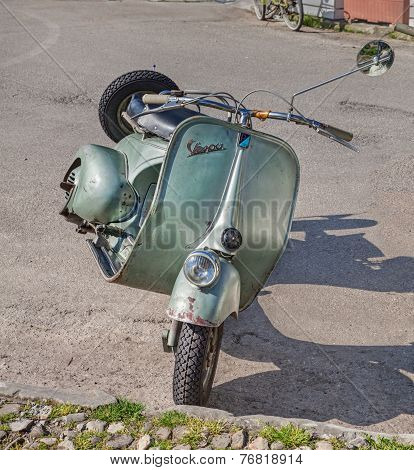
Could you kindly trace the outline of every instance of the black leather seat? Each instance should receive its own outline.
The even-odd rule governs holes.
[[[181,122],[188,118],[201,115],[201,113],[188,109],[178,109],[174,110],[146,115],[138,119],[138,124],[146,129],[150,132],[158,136],[168,140],[170,139],[176,128]]]
[[[183,108],[164,112],[150,114],[140,117],[137,121],[139,125],[147,130],[151,133],[169,141],[177,126],[183,121],[191,117],[203,115],[201,113],[188,109]],[[132,116],[140,113],[149,108],[155,108],[158,106],[152,106],[146,107],[142,101],[140,95],[136,94],[132,98],[127,110],[128,114]]]

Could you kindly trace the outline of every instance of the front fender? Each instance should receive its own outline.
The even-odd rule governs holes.
[[[238,314],[240,299],[240,277],[238,271],[230,262],[220,259],[221,269],[220,276],[216,283],[211,287],[205,288],[199,288],[188,281],[185,276],[182,268],[177,278],[173,289],[168,307],[167,314],[171,319],[182,322],[195,324],[210,327],[218,327],[231,314]]]

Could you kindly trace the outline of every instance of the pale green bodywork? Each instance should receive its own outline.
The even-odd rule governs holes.
[[[137,195],[127,178],[127,159],[125,154],[113,149],[97,145],[85,145],[78,152],[76,156],[82,166],[82,171],[77,174],[76,185],[68,209],[76,208],[76,215],[92,223],[107,224],[128,218],[138,203]]]
[[[241,282],[239,272],[230,261],[220,259],[221,271],[219,279],[212,287],[200,289],[189,282],[185,277],[181,268],[176,280],[167,311],[168,316],[174,320],[192,323],[210,327],[213,326],[219,326],[230,314],[237,315],[239,310]]]
[[[107,149],[103,151],[113,167],[122,170],[122,162],[126,162],[125,176],[135,191],[138,202],[130,219],[108,225],[123,229],[128,236],[121,237],[109,235],[90,244],[105,277],[109,281],[137,288],[171,295],[168,313],[172,319],[209,326],[218,326],[231,314],[236,314],[250,304],[263,286],[284,250],[288,238],[299,182],[299,166],[297,158],[291,147],[281,139],[208,117],[195,117],[181,123],[169,143],[156,137],[146,138],[138,134],[132,134],[121,141],[113,150]],[[243,245],[231,257],[221,258],[221,276],[212,287],[200,289],[188,282],[182,272],[183,263],[187,255],[210,240],[218,214],[223,212],[223,197],[237,152],[243,160],[239,190],[240,202],[236,228],[243,234]],[[77,156],[83,167],[74,170],[74,180],[86,182],[101,174],[100,165],[96,166],[89,152],[82,148]],[[189,141],[199,142],[203,145],[223,144],[223,150],[189,156]],[[78,187],[68,197],[67,208],[79,214],[87,214],[85,198],[77,208],[75,197]],[[250,145],[242,150],[238,144],[240,132],[251,136]],[[118,171],[118,177],[108,177],[108,181],[117,181],[120,185],[124,183],[122,171]],[[84,162],[90,159],[91,163],[84,166]],[[117,201],[124,201],[123,194]],[[251,207],[252,201],[256,201],[255,207]]]

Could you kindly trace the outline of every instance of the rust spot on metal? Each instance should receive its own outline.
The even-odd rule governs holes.
[[[207,327],[211,327],[215,325],[199,316],[195,316],[192,310],[189,311],[179,312],[171,308],[167,309],[167,315],[172,318],[176,320]],[[191,299],[194,300],[196,299]]]
[[[192,313],[194,310],[194,306],[195,298],[189,297],[188,296],[189,305],[189,309]]]

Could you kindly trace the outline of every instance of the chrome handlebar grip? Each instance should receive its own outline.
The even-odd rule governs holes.
[[[353,134],[347,131],[331,126],[327,124],[323,124],[323,130],[324,130],[338,138],[347,142],[351,142],[353,138]]]

